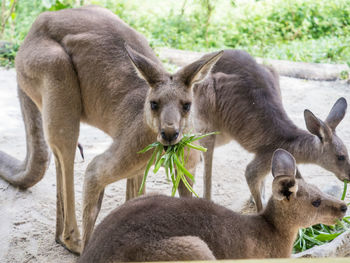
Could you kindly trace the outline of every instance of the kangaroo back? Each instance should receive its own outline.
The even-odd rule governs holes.
[[[233,139],[237,140],[245,149],[251,152],[257,152],[261,147],[269,145],[274,145],[276,141],[291,140],[299,135],[299,130],[290,119],[283,108],[278,78],[273,70],[269,67],[257,64],[255,60],[246,52],[238,50],[225,50],[223,55],[217,63],[212,73],[212,78],[206,82],[198,85],[195,90],[196,103],[198,100],[198,118],[207,126],[213,125],[209,130],[216,130],[228,135]],[[210,110],[205,110],[208,106],[208,101],[215,100],[215,104]],[[203,94],[214,94],[215,99],[211,98],[203,97]]]

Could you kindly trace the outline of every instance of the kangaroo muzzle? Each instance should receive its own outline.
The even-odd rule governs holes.
[[[163,129],[161,132],[161,136],[163,140],[168,142],[170,143],[174,141],[178,138],[179,134],[180,133],[176,130],[169,130],[171,131]]]
[[[167,107],[166,107],[162,113],[160,120],[161,121],[159,131],[158,137],[158,141],[164,145],[172,145],[177,143],[181,138],[181,132],[182,130],[180,126],[181,126],[181,115],[178,111],[177,108],[172,105]]]
[[[166,126],[161,128],[158,137],[158,141],[167,146],[170,145],[176,144],[181,138],[180,134],[180,130],[179,128],[174,126],[175,125],[168,125]]]

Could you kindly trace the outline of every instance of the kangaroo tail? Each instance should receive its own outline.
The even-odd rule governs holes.
[[[31,99],[18,87],[18,94],[20,102],[22,114],[25,126],[27,150],[25,161],[20,161],[1,151],[0,152],[0,177],[1,177],[13,185],[25,189],[34,185],[42,179],[49,163],[50,152],[44,138],[41,114],[37,107]]]

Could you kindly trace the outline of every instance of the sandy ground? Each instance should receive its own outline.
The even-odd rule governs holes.
[[[54,242],[54,235],[55,231],[56,195],[54,163],[51,159],[50,167],[42,181],[28,190],[21,191],[13,187],[0,178],[0,262],[74,262],[76,257]],[[343,96],[350,101],[350,86],[343,82],[326,82],[308,81],[282,77],[281,82],[283,100],[287,111],[291,118],[301,127],[305,128],[303,117],[303,110],[307,108],[313,111],[319,118],[324,119],[337,98]],[[250,195],[244,177],[244,169],[253,157],[233,141],[231,143],[216,149],[214,160],[214,168],[213,197],[214,201],[237,211],[242,211]],[[25,157],[25,137],[23,125],[16,93],[15,70],[8,71],[0,69],[0,149],[20,159]],[[79,141],[85,148],[85,163],[78,155],[75,161],[75,177],[77,218],[81,227],[82,187],[84,170],[91,159],[98,154],[103,152],[111,142],[110,138],[98,130],[82,124]],[[323,188],[331,186],[337,186],[341,188],[343,184],[332,174],[314,165],[304,165],[300,167],[302,173],[308,181],[316,184]],[[109,185],[106,190],[101,212],[98,218],[98,223],[111,210],[124,202],[125,190],[125,180]],[[164,172],[149,178],[147,190],[169,194],[172,187],[166,182]],[[348,114],[338,128],[338,134],[350,148],[350,119]],[[201,163],[197,170],[197,180],[194,189],[202,195],[202,178],[203,168]],[[267,194],[270,189],[272,175],[268,175]]]

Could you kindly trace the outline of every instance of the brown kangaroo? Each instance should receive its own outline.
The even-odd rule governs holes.
[[[115,262],[138,261],[201,260],[251,258],[269,258],[290,257],[294,241],[299,228],[306,227],[319,223],[333,224],[344,216],[348,208],[345,203],[321,192],[318,188],[305,182],[296,172],[295,158],[285,150],[279,149],[272,156],[272,173],[274,177],[272,185],[273,192],[265,210],[261,214],[249,215],[242,215],[204,199],[194,198],[173,198],[160,195],[146,196],[129,201],[112,212],[96,228],[84,252],[77,262],[84,263]]]
[[[128,26],[110,11],[99,7],[86,7],[75,9],[42,13],[33,24],[16,57],[16,63],[18,90],[27,136],[27,156],[23,163],[0,151],[0,176],[15,186],[27,188],[37,183],[43,176],[48,164],[49,156],[48,143],[55,157],[57,184],[57,205],[56,240],[71,251],[77,253],[81,252],[80,235],[77,225],[75,211],[73,170],[75,151],[79,134],[80,120],[102,130],[113,138],[113,143],[104,153],[94,158],[88,166],[85,175],[83,190],[83,245],[87,242],[91,234],[101,206],[105,186],[120,179],[141,175],[150,156],[146,154],[136,154],[140,149],[157,140],[166,145],[175,144],[182,138],[182,134],[192,128],[191,120],[192,86],[205,78],[223,52],[218,52],[204,57],[173,74],[167,73],[143,36]],[[197,155],[193,154],[189,166],[194,166]]]
[[[264,179],[269,170],[269,165],[273,152],[278,148],[282,148],[290,152],[295,158],[297,163],[315,163],[332,172],[341,180],[350,179],[350,163],[347,149],[336,133],[335,129],[344,116],[347,108],[347,101],[343,98],[338,99],[334,105],[325,121],[319,120],[310,110],[305,110],[304,115],[307,128],[309,132],[299,129],[290,119],[283,108],[278,75],[272,68],[257,64],[253,58],[246,52],[237,50],[225,50],[223,55],[216,64],[209,78],[194,86],[194,97],[196,128],[202,132],[221,131],[219,135],[207,137],[199,142],[209,149],[204,155],[205,170],[204,181],[205,188],[204,195],[206,199],[211,199],[211,180],[214,146],[219,146],[234,139],[247,150],[255,154],[254,158],[247,166],[245,175],[259,212],[262,210],[261,192]]]

